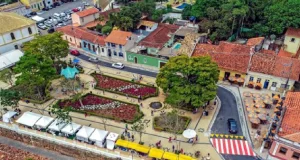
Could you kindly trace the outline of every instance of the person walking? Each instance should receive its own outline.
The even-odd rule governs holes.
[[[175,147],[176,146],[172,145],[172,152],[175,152]]]
[[[126,94],[126,98],[128,99],[128,94]]]
[[[130,137],[130,132],[129,133],[128,131],[127,136],[129,140],[131,136]]]
[[[141,108],[144,106],[142,105],[144,104],[140,103]]]
[[[169,139],[169,143],[173,142],[172,141],[172,137],[170,135]]]
[[[151,116],[154,116],[154,112],[155,111],[151,110]]]
[[[131,139],[132,137],[132,143],[134,140],[134,135],[132,133]]]
[[[126,131],[128,128],[128,124],[125,124]]]

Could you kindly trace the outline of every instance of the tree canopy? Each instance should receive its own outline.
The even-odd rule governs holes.
[[[165,66],[161,68],[156,80],[157,85],[162,88],[166,94],[167,92],[166,103],[173,105],[177,105],[191,107],[196,108],[201,106],[208,101],[215,98],[217,86],[216,85],[218,78],[219,73],[217,64],[211,60],[211,58],[207,56],[201,57],[189,57],[185,55],[181,55],[172,58],[167,62]]]
[[[8,89],[1,89],[0,92],[0,104],[5,107],[10,106],[14,107],[17,106],[18,103],[21,98],[21,93],[17,91]]]
[[[40,54],[46,56],[50,58],[54,61],[54,60],[58,60],[67,56],[69,52],[69,49],[68,42],[62,39],[62,34],[58,32],[54,32],[56,33],[40,36],[35,37],[33,40],[28,42],[24,44],[24,51],[28,53],[35,54]]]

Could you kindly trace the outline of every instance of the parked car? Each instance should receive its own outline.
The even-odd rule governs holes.
[[[41,10],[45,11],[49,11],[49,8],[47,7],[45,7]]]
[[[47,8],[52,9],[53,9],[53,7],[51,5]]]
[[[122,69],[125,67],[124,64],[120,63],[113,63],[112,66],[113,68]]]
[[[69,21],[68,17],[63,17],[63,21],[65,22]]]
[[[54,28],[50,28],[49,30],[48,28],[48,33],[52,33],[56,31],[55,30]]]
[[[37,27],[43,30],[47,29],[47,26],[45,25],[46,24],[40,23],[36,26],[39,26]]]
[[[80,55],[79,51],[74,49],[75,50],[70,50],[70,54],[74,55],[75,56],[79,56]]]
[[[61,14],[60,12],[60,17],[65,17],[66,15],[63,11]]]
[[[69,11],[65,11],[66,16],[67,15],[70,15],[74,12],[71,10],[67,10]]]
[[[79,9],[77,8],[73,8],[72,11],[75,12],[79,12]]]
[[[84,9],[81,7],[77,7],[78,10],[81,11]]]
[[[54,2],[53,5],[56,6],[60,6],[60,3],[56,2]]]
[[[66,24],[64,23],[58,23],[57,26],[58,27],[66,26]]]
[[[99,59],[95,57],[90,57],[88,60],[88,61],[95,62],[95,63],[99,61]]]
[[[29,18],[33,15],[29,14],[31,13],[24,15],[24,17]]]
[[[35,12],[31,12],[30,15],[33,16],[38,14]]]
[[[229,132],[232,134],[236,134],[238,132],[237,127],[237,123],[235,119],[231,118],[230,118],[227,120]]]
[[[60,14],[58,13],[54,13],[53,16],[55,18],[60,18]]]

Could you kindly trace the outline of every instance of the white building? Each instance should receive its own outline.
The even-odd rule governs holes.
[[[0,12],[0,55],[4,53],[15,49],[19,49],[21,45],[25,42],[32,40],[34,37],[38,32],[35,21],[32,20],[24,17],[15,13],[8,13]]]

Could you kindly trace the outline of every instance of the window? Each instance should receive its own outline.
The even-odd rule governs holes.
[[[14,40],[15,40],[15,37],[14,33],[10,33],[11,39]]]
[[[291,38],[290,42],[295,42],[295,38]]]
[[[84,22],[84,18],[81,18],[81,21]]]
[[[119,57],[123,57],[124,56],[122,52],[119,52]]]
[[[86,48],[87,43],[85,42],[83,42],[84,48]]]
[[[70,42],[72,42],[72,38],[70,38]]]
[[[119,45],[119,48],[122,49],[122,45]]]
[[[250,76],[250,77],[249,81],[252,82],[253,82],[254,78],[255,77]]]
[[[292,158],[299,159],[300,157],[300,153],[294,152],[292,156]]]
[[[239,74],[235,74],[236,79],[237,78],[240,78],[242,76]]]
[[[92,44],[93,51],[96,52],[95,46],[93,45]]]
[[[104,52],[104,48],[101,48],[102,52]]]
[[[257,83],[260,83],[261,82],[261,78],[257,78]]]
[[[113,47],[117,46],[113,43],[111,43],[111,46]]]
[[[107,45],[110,46],[110,43],[108,41]]]
[[[18,45],[15,45],[14,48],[17,49],[19,48]]]
[[[276,87],[277,86],[277,82],[272,82],[272,87]]]
[[[117,52],[115,50],[114,52],[114,56],[117,56]]]
[[[30,27],[28,29],[28,33],[31,34],[32,34],[32,31]]]
[[[287,150],[286,148],[282,147],[280,147],[279,153],[284,154],[286,154]]]
[[[290,85],[285,86],[287,85],[285,84],[281,84],[280,88],[285,88],[289,89],[289,87]]]

